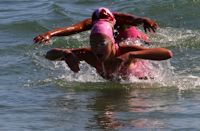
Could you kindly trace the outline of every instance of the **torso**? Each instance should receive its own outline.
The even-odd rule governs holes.
[[[111,80],[114,80],[119,78],[126,79],[130,76],[128,75],[133,75],[139,78],[144,78],[146,74],[143,72],[146,72],[144,67],[143,64],[145,65],[147,63],[144,63],[140,60],[132,60],[131,62],[125,63],[123,62],[125,61],[120,61],[117,57],[123,54],[125,52],[120,52],[120,51],[119,47],[116,46],[117,49],[116,58],[113,58],[113,59],[103,63],[100,62],[96,59],[95,61],[97,62],[91,61],[87,63],[91,63],[91,66],[95,67],[98,74],[100,74],[103,78]],[[136,39],[139,38],[139,34],[140,32],[133,26],[129,28],[125,27],[123,30],[121,27],[119,34],[116,39],[118,43],[122,41],[123,39],[132,38]],[[98,29],[100,30],[99,32],[102,32],[102,28]],[[97,33],[98,31],[98,30],[96,31]]]
[[[136,60],[132,60],[132,61],[127,63],[127,62],[120,60],[122,59],[116,58],[121,55],[121,53],[119,49],[116,54],[116,57],[111,60],[107,61],[103,63],[102,63],[97,60],[95,65],[94,66],[96,69],[97,73],[101,75],[103,78],[111,80],[115,80],[121,78],[126,79],[130,74],[130,72],[129,72],[133,66],[131,65],[134,65],[135,61]]]
[[[116,59],[116,62],[112,62],[111,64],[105,64],[101,65],[100,63],[95,67],[98,74],[100,74],[103,78],[111,80],[126,79],[130,77],[131,76],[133,76],[140,79],[145,79],[149,77],[151,77],[150,70],[147,65],[149,64],[148,61],[136,60],[125,65],[124,66],[123,62],[118,63]]]

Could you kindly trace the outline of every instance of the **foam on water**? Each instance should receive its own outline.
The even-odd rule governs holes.
[[[197,88],[200,86],[200,75],[198,74],[198,67],[199,63],[197,62],[199,58],[198,53],[195,53],[199,47],[200,38],[199,40],[200,31],[198,30],[194,30],[179,28],[175,28],[167,27],[165,28],[159,29],[157,35],[153,37],[152,38],[151,40],[155,47],[156,46],[160,46],[170,48],[172,49],[174,54],[174,58],[172,58],[171,62],[174,66],[168,65],[168,67],[172,69],[171,75],[169,80],[167,80],[168,85],[174,86],[181,90]],[[193,68],[193,67],[197,67],[197,68]],[[166,78],[165,81],[166,83]]]
[[[64,69],[65,72],[60,74],[58,77],[60,79],[72,82],[105,82],[105,80],[99,76],[96,72],[96,70],[92,67],[90,67],[87,63],[83,62],[80,63],[80,68],[81,70],[77,73],[73,73],[66,65],[66,63],[62,62],[56,62],[55,65],[56,68],[62,72],[63,72]]]
[[[177,28],[168,27],[164,28],[160,28],[157,32],[156,35],[154,34],[150,36],[152,42],[154,46],[176,47],[183,48],[194,47],[197,45],[192,45],[200,41],[199,34],[200,36],[200,30],[193,30],[181,28]]]

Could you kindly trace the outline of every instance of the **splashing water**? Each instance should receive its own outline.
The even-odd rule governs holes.
[[[168,60],[166,61],[151,61],[147,68],[151,70],[151,74],[153,75],[154,79],[140,80],[132,75],[127,81],[121,81],[121,83],[146,83],[150,85],[156,84],[157,87],[160,86],[164,87],[169,86],[174,86],[181,90],[189,89],[194,88],[200,86],[200,77],[192,74],[186,74],[181,73],[186,69],[177,70],[176,66],[170,64],[174,61]],[[95,69],[91,67],[85,62],[81,62],[80,67],[81,70],[75,74],[68,68],[64,62],[50,62],[43,59],[41,63],[41,53],[40,56],[35,55],[34,61],[38,64],[52,72],[53,76],[51,77],[52,81],[57,80],[61,80],[71,82],[107,82],[97,74]],[[180,52],[184,52],[181,50],[187,49],[189,44],[200,41],[199,39],[194,39],[199,35],[199,31],[195,31],[180,29],[171,28],[167,28],[159,29],[158,33],[155,35],[150,34],[149,37],[152,42],[151,47],[158,47],[162,46],[163,47],[176,49],[177,46]],[[81,47],[89,45],[87,36],[89,33],[88,32],[68,37],[64,37],[65,41],[67,41],[67,45],[71,47],[70,42],[78,42]],[[142,43],[140,40],[135,42],[137,45],[141,45]],[[185,42],[189,39],[192,39],[192,43]],[[133,43],[130,39],[127,43],[129,45]],[[53,42],[58,44],[59,40],[58,39]],[[44,81],[48,79],[50,78],[46,78]]]
[[[72,82],[106,82],[106,80],[105,80],[97,74],[95,69],[88,65],[87,63],[83,62],[80,63],[80,68],[81,70],[77,73],[73,73],[68,67],[65,62],[55,61],[57,62],[51,62],[43,59],[42,56],[43,56],[42,53],[38,53],[40,54],[33,54],[33,57],[36,64],[42,66],[40,67],[45,68],[51,71],[53,75],[54,79],[61,79],[65,81]],[[169,70],[170,70],[171,66],[169,61],[164,61],[166,62],[151,62],[146,68],[150,69],[152,71],[151,73],[153,74],[154,80],[140,80],[137,78],[133,76],[130,76],[130,79],[127,81],[125,82],[130,83],[135,83],[140,82],[138,83],[145,82],[155,82],[160,83],[160,82],[164,84],[166,79],[165,77],[171,74]],[[138,40],[137,43],[137,44],[141,44]],[[130,44],[130,41],[128,41],[128,44]],[[80,36],[79,34],[78,39]],[[75,36],[72,37],[75,38]]]

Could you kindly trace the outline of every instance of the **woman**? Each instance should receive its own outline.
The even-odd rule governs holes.
[[[133,75],[141,79],[147,78],[148,73],[144,70],[138,72],[137,69],[144,65],[137,59],[160,60],[164,60],[168,59],[172,57],[172,53],[168,50],[163,48],[151,48],[151,49],[140,46],[132,45],[127,45],[122,42],[128,38],[142,39],[147,42],[146,35],[138,31],[134,26],[139,24],[143,24],[145,30],[154,31],[157,27],[156,23],[146,18],[137,18],[131,15],[119,13],[112,13],[106,8],[98,8],[92,15],[92,19],[87,19],[79,23],[72,26],[53,30],[46,33],[38,36],[34,38],[35,43],[39,42],[43,42],[48,43],[51,37],[56,36],[70,35],[91,29],[90,42],[91,48],[62,49],[55,48],[47,52],[46,58],[50,60],[64,60],[68,65],[72,71],[77,72],[79,71],[79,62],[84,61],[96,69],[97,72],[104,78],[110,80],[121,78],[126,79],[129,75]],[[120,32],[114,37],[113,33],[114,29],[116,29]],[[118,25],[124,25],[122,26]]]

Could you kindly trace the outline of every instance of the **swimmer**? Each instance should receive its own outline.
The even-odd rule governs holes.
[[[65,61],[69,67],[72,71],[77,72],[80,70],[79,65],[79,61],[84,61],[96,69],[97,73],[101,75],[104,78],[110,80],[114,80],[119,77],[125,79],[130,75],[134,75],[141,79],[148,77],[144,75],[139,73],[138,74],[135,67],[141,66],[137,64],[138,59],[155,60],[164,60],[168,59],[172,57],[172,53],[170,50],[163,48],[148,48],[140,46],[134,45],[128,45],[124,44],[123,39],[127,37],[126,32],[117,35],[115,41],[113,30],[121,21],[127,22],[127,25],[134,26],[138,25],[138,24],[143,22],[144,30],[148,29],[150,31],[155,31],[157,27],[156,23],[148,19],[136,18],[129,15],[118,13],[112,13],[106,8],[100,8],[95,10],[92,16],[92,19],[87,19],[81,22],[70,27],[63,28],[54,30],[42,35],[37,36],[34,40],[36,42],[48,42],[52,36],[60,36],[73,34],[91,29],[90,40],[90,44],[91,48],[83,48],[67,49],[63,49],[55,48],[47,52],[46,58],[50,60],[58,60]],[[145,41],[147,40],[139,31],[132,37],[142,39]],[[120,26],[119,30],[125,31],[128,29],[135,31],[137,29],[132,27],[123,30]],[[122,18],[128,17],[130,16],[134,22],[128,21],[131,19],[120,19],[119,16]]]
[[[112,21],[113,20],[115,20],[114,30],[116,30],[115,37],[117,43],[127,39],[128,38],[139,39],[143,40],[147,43],[149,43],[147,36],[142,32],[137,29],[136,26],[142,25],[146,33],[149,32],[155,32],[158,26],[157,25],[154,21],[148,18],[144,17],[137,17],[133,15],[129,14],[126,14],[118,12],[111,12],[106,8],[102,8],[104,7],[97,9],[93,14],[91,18],[88,18],[82,21],[71,26],[69,26],[61,28],[54,29],[39,35],[34,38],[34,43],[44,43],[45,45],[49,44],[50,39],[53,37],[67,36],[71,35],[85,31],[91,30],[91,29],[93,25],[93,21],[97,20],[101,17],[102,18],[106,18]],[[98,12],[102,11],[101,12],[101,13]]]

